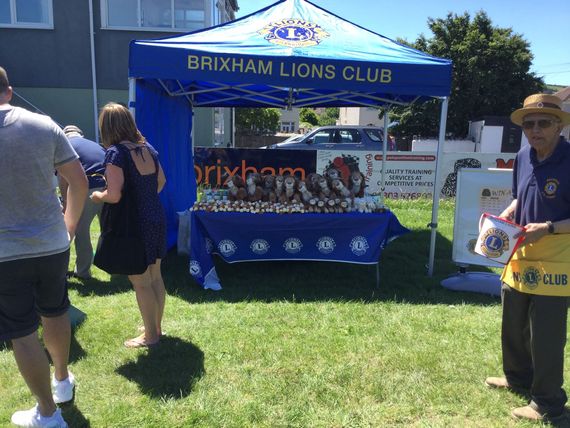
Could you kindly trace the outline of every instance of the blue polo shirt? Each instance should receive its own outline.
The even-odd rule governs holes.
[[[69,141],[78,155],[81,163],[89,182],[89,189],[102,188],[106,186],[104,178],[105,168],[105,150],[100,145],[93,141],[79,136],[74,136],[69,138]]]
[[[553,222],[570,218],[570,143],[561,137],[559,142],[551,156],[540,163],[537,159],[536,152],[531,146],[526,146],[519,151],[515,160],[513,175],[513,197],[517,199],[517,205],[515,215],[515,222],[523,226],[529,223],[542,223],[549,220]]]

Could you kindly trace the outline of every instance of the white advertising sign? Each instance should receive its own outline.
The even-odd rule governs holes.
[[[421,197],[432,198],[435,181],[436,153],[432,152],[387,152],[384,193],[386,198],[401,199],[411,199]],[[348,176],[351,171],[357,169],[364,174],[367,184],[367,192],[371,194],[381,194],[381,188],[382,152],[351,151],[347,152],[321,150],[317,152],[317,172],[321,173],[327,168],[334,165],[344,176]],[[440,176],[441,184],[441,196],[453,197],[456,193],[457,173],[462,168],[512,168],[515,157],[515,153],[491,153],[469,152],[467,153],[444,153]]]
[[[491,259],[476,253],[475,248],[479,235],[479,225],[482,214],[487,213],[497,216],[512,202],[512,169],[461,169],[458,175],[458,182],[455,209],[455,215],[452,252],[452,259],[456,264],[479,265],[495,267],[502,267],[503,265]]]

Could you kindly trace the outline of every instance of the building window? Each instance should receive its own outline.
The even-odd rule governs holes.
[[[26,28],[49,29],[53,29],[53,13],[52,0],[0,0],[0,27]]]
[[[293,133],[295,129],[295,122],[283,121],[281,123],[280,131],[286,133]]]
[[[107,28],[133,30],[172,31],[190,31],[200,29],[209,26],[209,12],[210,2],[206,0],[103,0],[101,4],[102,8],[102,27]]]

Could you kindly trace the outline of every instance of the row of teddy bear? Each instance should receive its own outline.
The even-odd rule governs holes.
[[[357,170],[349,176],[349,183],[346,187],[337,168],[328,168],[323,175],[315,173],[308,174],[306,180],[301,180],[292,175],[285,176],[268,174],[263,176],[258,173],[248,173],[245,183],[240,175],[235,175],[226,183],[229,191],[228,197],[230,201],[243,200],[254,202],[262,201],[272,203],[288,204],[293,203],[301,203],[308,204],[311,198],[326,199],[351,199],[364,196],[365,180],[363,174]]]
[[[256,213],[272,212],[281,213],[309,212],[320,213],[339,213],[356,211],[361,212],[374,212],[383,211],[384,207],[374,202],[373,198],[364,198],[365,179],[362,173],[355,171],[350,175],[347,187],[341,177],[339,171],[334,168],[330,168],[322,175],[315,173],[308,174],[306,180],[300,180],[291,175],[287,176],[261,175],[257,173],[249,173],[244,181],[239,175],[235,175],[227,182],[228,192],[228,201],[202,201],[195,204],[194,210],[251,212]]]

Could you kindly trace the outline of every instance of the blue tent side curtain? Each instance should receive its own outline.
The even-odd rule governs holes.
[[[187,209],[195,200],[196,192],[190,136],[192,107],[272,107],[285,108],[310,106],[319,107],[389,107],[446,98],[450,95],[452,62],[425,54],[347,21],[305,0],[282,0],[272,5],[240,19],[210,28],[176,36],[152,40],[133,40],[129,52],[129,78],[136,81],[136,100],[129,100],[134,105],[137,123],[149,141],[159,151],[168,182],[163,195],[169,222],[169,247],[176,243],[176,211]]]

